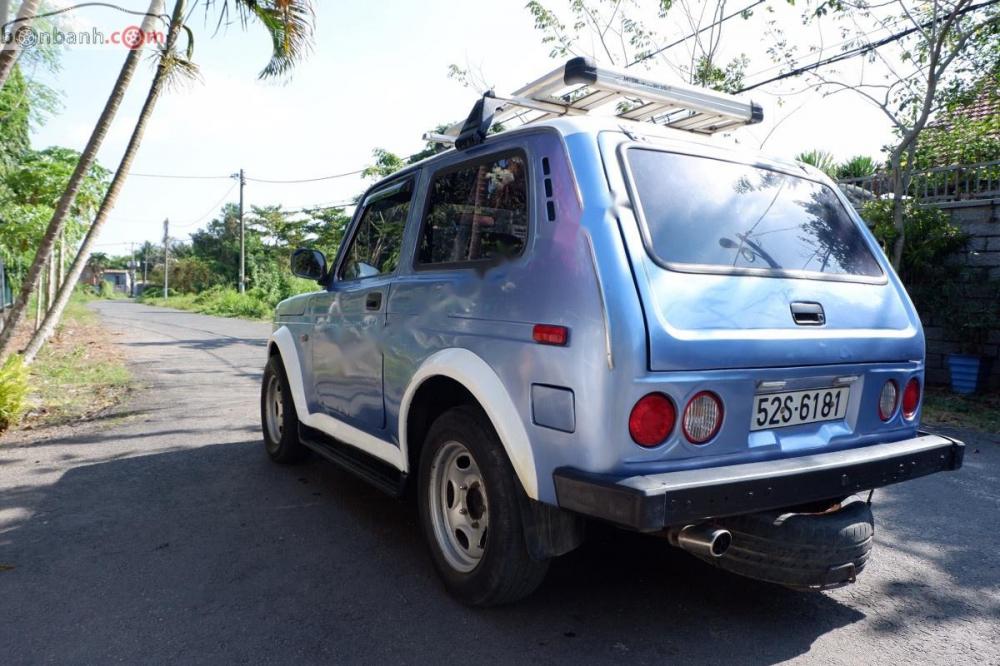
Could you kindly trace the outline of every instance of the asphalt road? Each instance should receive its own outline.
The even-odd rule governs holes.
[[[671,662],[896,664],[901,663],[1000,663],[1000,442],[997,437],[971,439],[964,469],[876,492],[877,543],[873,561],[854,586],[827,593],[800,593],[728,575],[652,539],[600,530],[583,548],[555,562],[543,587],[525,603],[500,609],[470,610],[449,599],[435,577],[411,507],[386,497],[321,460],[286,468],[268,462],[258,432],[258,385],[268,326],[159,309],[125,302],[106,302],[98,307],[146,386],[117,417],[92,433],[0,448],[0,642],[0,663],[443,662],[476,664],[522,662]]]

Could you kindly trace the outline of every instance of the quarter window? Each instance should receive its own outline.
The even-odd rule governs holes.
[[[419,243],[417,264],[458,264],[470,262],[488,262],[517,257],[523,252],[528,234],[527,179],[526,160],[522,153],[498,157],[494,156],[435,175],[429,190],[429,201]]]
[[[394,272],[398,265],[404,229],[410,206],[411,188],[408,184],[403,188],[381,197],[376,194],[376,199],[367,205],[360,219],[340,271],[339,278],[347,280],[367,278]]]

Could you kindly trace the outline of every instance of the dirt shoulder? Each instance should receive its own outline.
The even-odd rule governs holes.
[[[121,347],[116,344],[117,333],[112,333],[102,326],[98,316],[82,297],[74,297],[56,333],[29,368],[29,393],[27,410],[19,425],[0,435],[0,445],[67,436],[83,428],[104,427],[135,386]]]

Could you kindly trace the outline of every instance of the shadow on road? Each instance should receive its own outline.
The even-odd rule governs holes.
[[[191,448],[71,468],[53,486],[15,486],[0,493],[0,563],[15,568],[0,573],[6,601],[0,614],[0,642],[16,661],[130,660],[266,661],[294,656],[307,660],[452,660],[465,652],[473,662],[542,660],[609,661],[618,659],[706,661],[779,662],[808,652],[816,638],[864,619],[865,615],[830,595],[800,593],[719,572],[658,540],[599,528],[583,548],[554,562],[545,585],[532,597],[518,605],[485,611],[465,609],[445,595],[426,556],[414,508],[388,498],[328,464],[316,460],[299,467],[280,467],[268,462],[256,437],[248,441]],[[948,518],[941,517],[942,530],[909,535],[939,566],[952,570],[958,590],[940,589],[917,613],[968,612],[963,595],[983,583],[982,574],[969,573],[981,542],[947,539]],[[914,497],[903,491],[887,504],[890,518]],[[912,619],[903,614],[881,627],[884,631]],[[920,595],[918,587],[878,592]]]

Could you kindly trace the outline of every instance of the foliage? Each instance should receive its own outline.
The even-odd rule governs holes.
[[[968,236],[950,222],[948,214],[935,207],[921,206],[912,200],[904,202],[904,221],[907,240],[898,274],[911,291],[924,286],[934,287],[935,292],[942,281],[954,277],[954,265],[948,261],[953,255],[966,247]],[[885,252],[892,247],[898,233],[892,221],[892,200],[881,199],[866,203],[862,210],[861,215],[873,229],[874,234]]]
[[[406,160],[383,148],[375,148],[373,151],[374,162],[362,171],[362,176],[368,178],[382,178],[390,175],[403,168],[407,164]]]
[[[857,155],[840,164],[836,168],[836,177],[840,179],[855,178],[862,178],[874,175],[879,169],[879,165],[873,158],[863,155]]]
[[[273,315],[274,307],[278,301],[257,289],[252,289],[243,294],[231,287],[216,286],[202,293],[172,295],[165,300],[159,295],[163,291],[151,288],[145,291],[139,300],[144,303],[193,311],[210,315],[260,320],[269,320]],[[309,283],[309,292],[318,289],[315,283]]]
[[[97,289],[99,297],[103,299],[113,299],[117,296],[115,290],[112,284],[106,280],[103,279],[99,281]]]
[[[947,389],[926,387],[922,415],[923,421],[952,424],[965,428],[973,428],[990,435],[1000,432],[1000,392],[980,393],[969,395],[956,394]]]
[[[832,177],[836,177],[838,169],[835,159],[831,153],[817,149],[812,150],[800,153],[794,158],[799,161],[810,165]]]
[[[951,117],[939,125],[928,127],[923,134],[913,157],[912,164],[915,169],[922,169],[959,164],[973,164],[1000,160],[1000,113],[995,113],[982,118],[972,118],[960,116]]]
[[[28,373],[19,355],[10,355],[0,368],[0,433],[19,421],[24,412],[28,390]]]
[[[39,151],[28,150],[22,154],[15,165],[0,174],[0,256],[7,266],[8,274],[17,285],[18,278],[24,274],[34,257],[36,248],[42,237],[57,204],[79,158],[79,153],[68,148],[52,147]],[[85,179],[70,214],[65,231],[65,239],[68,245],[73,245],[81,239],[90,220],[98,206],[110,172],[96,164]]]
[[[957,343],[961,352],[982,356],[988,343],[991,332],[1000,329],[1000,280],[983,280],[980,271],[965,269],[958,272],[955,278],[941,285],[942,301],[939,319],[943,325],[946,338]]]
[[[29,414],[28,419],[32,425],[38,422],[47,424],[73,422],[102,411],[117,403],[127,394],[131,381],[131,375],[113,344],[109,342],[107,332],[99,323],[95,312],[86,307],[86,303],[94,298],[86,288],[78,287],[73,293],[55,338],[38,356],[30,368],[30,389],[29,402],[38,404],[37,413]]]
[[[270,59],[258,77],[262,79],[282,76],[289,73],[311,50],[315,16],[311,0],[231,0],[240,22],[244,27],[253,20],[266,30],[271,41],[272,49]],[[228,24],[230,8],[230,0],[205,0],[206,15],[214,5],[219,5],[218,26]]]

